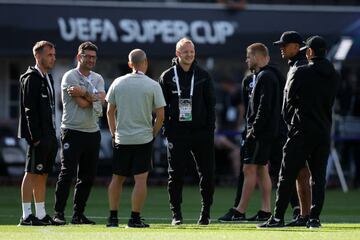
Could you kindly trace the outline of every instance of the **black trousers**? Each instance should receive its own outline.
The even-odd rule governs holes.
[[[312,184],[312,205],[310,214],[310,218],[318,219],[320,215],[324,202],[326,178],[326,169],[330,148],[330,137],[314,136],[305,136],[301,133],[294,131],[293,135],[291,131],[284,147],[283,160],[281,166],[275,206],[275,217],[278,218],[283,219],[290,199],[292,189],[294,185],[299,172],[307,160],[311,174]]]
[[[210,208],[213,202],[214,186],[214,134],[207,131],[205,132],[198,132],[177,134],[167,136],[168,144],[168,172],[169,176],[168,181],[168,188],[170,207],[173,213],[181,212],[183,181],[186,165],[186,161],[189,157],[194,159],[199,177],[200,193],[202,197],[202,212],[206,214],[210,214]]]
[[[96,175],[98,158],[99,158],[99,153],[101,136],[99,131],[92,133],[83,132],[69,129],[62,129],[61,136],[61,170],[56,184],[55,195],[55,206],[54,208],[55,212],[64,212],[70,189],[73,180],[76,176],[76,182],[74,194],[74,205],[73,207],[74,213],[83,213]]]

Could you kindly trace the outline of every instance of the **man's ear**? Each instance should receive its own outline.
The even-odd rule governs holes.
[[[180,51],[176,50],[175,54],[178,58],[180,55]]]

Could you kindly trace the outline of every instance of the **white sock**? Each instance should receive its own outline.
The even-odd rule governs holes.
[[[46,216],[45,203],[43,202],[38,202],[40,203],[35,203],[36,215],[36,216],[38,219],[42,219]]]
[[[24,203],[23,201],[22,205],[23,215],[22,214],[23,219],[25,219],[31,214],[32,214],[31,206],[31,202]]]

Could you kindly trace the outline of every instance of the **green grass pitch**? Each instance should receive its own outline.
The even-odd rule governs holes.
[[[6,187],[0,186],[0,239],[15,240],[21,239],[28,240],[69,240],[100,240],[104,239],[129,240],[135,239],[148,240],[196,240],[200,239],[213,240],[233,239],[286,240],[309,239],[323,240],[360,240],[360,191],[351,191],[345,194],[338,190],[327,190],[325,204],[321,218],[323,227],[315,230],[303,228],[286,228],[269,230],[257,229],[253,223],[235,224],[220,224],[215,220],[230,207],[233,201],[235,188],[231,187],[217,187],[214,198],[214,202],[211,215],[212,223],[208,226],[197,226],[196,222],[199,216],[200,204],[200,195],[196,186],[188,186],[184,188],[183,197],[183,209],[184,225],[177,227],[170,226],[171,216],[169,209],[166,186],[156,187],[149,187],[148,196],[142,215],[151,226],[147,229],[128,229],[124,228],[130,213],[131,186],[125,188],[121,200],[119,211],[120,227],[110,229],[105,227],[108,211],[107,192],[106,187],[95,187],[92,192],[86,210],[86,215],[98,223],[93,226],[79,226],[69,225],[57,227],[18,227],[17,223],[21,214],[20,187]],[[250,216],[256,212],[260,205],[260,197],[259,192],[255,191],[248,209],[247,215]],[[49,188],[47,194],[47,212],[51,215],[54,201],[54,188]],[[71,216],[72,198],[69,198],[68,205],[65,215],[69,222]],[[286,221],[290,219],[290,212],[288,212]]]

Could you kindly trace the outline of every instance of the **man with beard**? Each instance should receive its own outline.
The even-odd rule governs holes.
[[[62,79],[61,88],[62,92],[63,112],[61,127],[61,170],[56,184],[55,195],[55,212],[54,221],[62,225],[66,223],[64,215],[65,208],[73,178],[77,177],[74,194],[74,202],[72,224],[95,224],[95,222],[87,218],[84,214],[86,203],[89,196],[94,179],[95,179],[100,146],[100,131],[98,123],[98,119],[102,114],[102,104],[105,98],[104,81],[101,75],[92,71],[96,64],[98,48],[92,42],[83,42],[78,49],[77,60],[78,62],[77,67],[65,73]]]
[[[33,67],[29,67],[27,71],[20,78],[20,115],[18,133],[18,138],[25,138],[28,144],[25,172],[21,186],[22,204],[23,214],[18,225],[27,226],[53,225],[54,223],[50,216],[46,214],[45,205],[46,182],[49,173],[52,169],[56,157],[58,145],[57,146],[55,119],[55,104],[54,85],[52,77],[49,72],[54,66],[56,59],[54,45],[47,41],[38,41],[33,48],[33,54],[37,64]],[[34,197],[36,216],[32,215],[31,208],[32,197]]]
[[[306,163],[300,171],[297,177],[296,184],[297,192],[294,185],[294,192],[291,197],[291,203],[293,210],[293,220],[285,226],[306,226],[306,223],[309,217],[311,201],[311,193],[309,179],[310,181],[310,172]],[[290,80],[295,72],[298,68],[300,66],[306,65],[308,62],[305,55],[305,51],[300,51],[300,47],[304,44],[302,38],[298,32],[292,31],[287,31],[282,34],[279,41],[274,42],[274,46],[275,45],[279,46],[282,58],[288,60],[289,70],[287,75],[287,79],[284,90],[284,96],[286,96],[289,88]],[[282,113],[283,117],[286,122],[289,130],[291,126],[291,120],[294,114],[294,108],[284,104],[285,100],[284,98]],[[297,211],[300,210],[300,213]]]
[[[293,107],[295,113],[291,120],[291,126],[288,135],[288,139],[284,147],[284,154],[280,173],[274,215],[268,221],[257,226],[259,228],[272,228],[284,226],[284,215],[288,205],[290,198],[292,186],[294,185],[299,172],[307,160],[311,174],[312,186],[312,204],[309,219],[307,222],[307,228],[317,228],[321,227],[320,220],[320,214],[322,210],[325,195],[326,169],[330,149],[332,117],[332,110],[336,95],[339,77],[335,70],[333,65],[325,58],[326,52],[326,42],[321,36],[312,36],[306,40],[306,56],[309,61],[309,64],[299,67],[290,80],[288,90],[285,97],[285,107]]]

